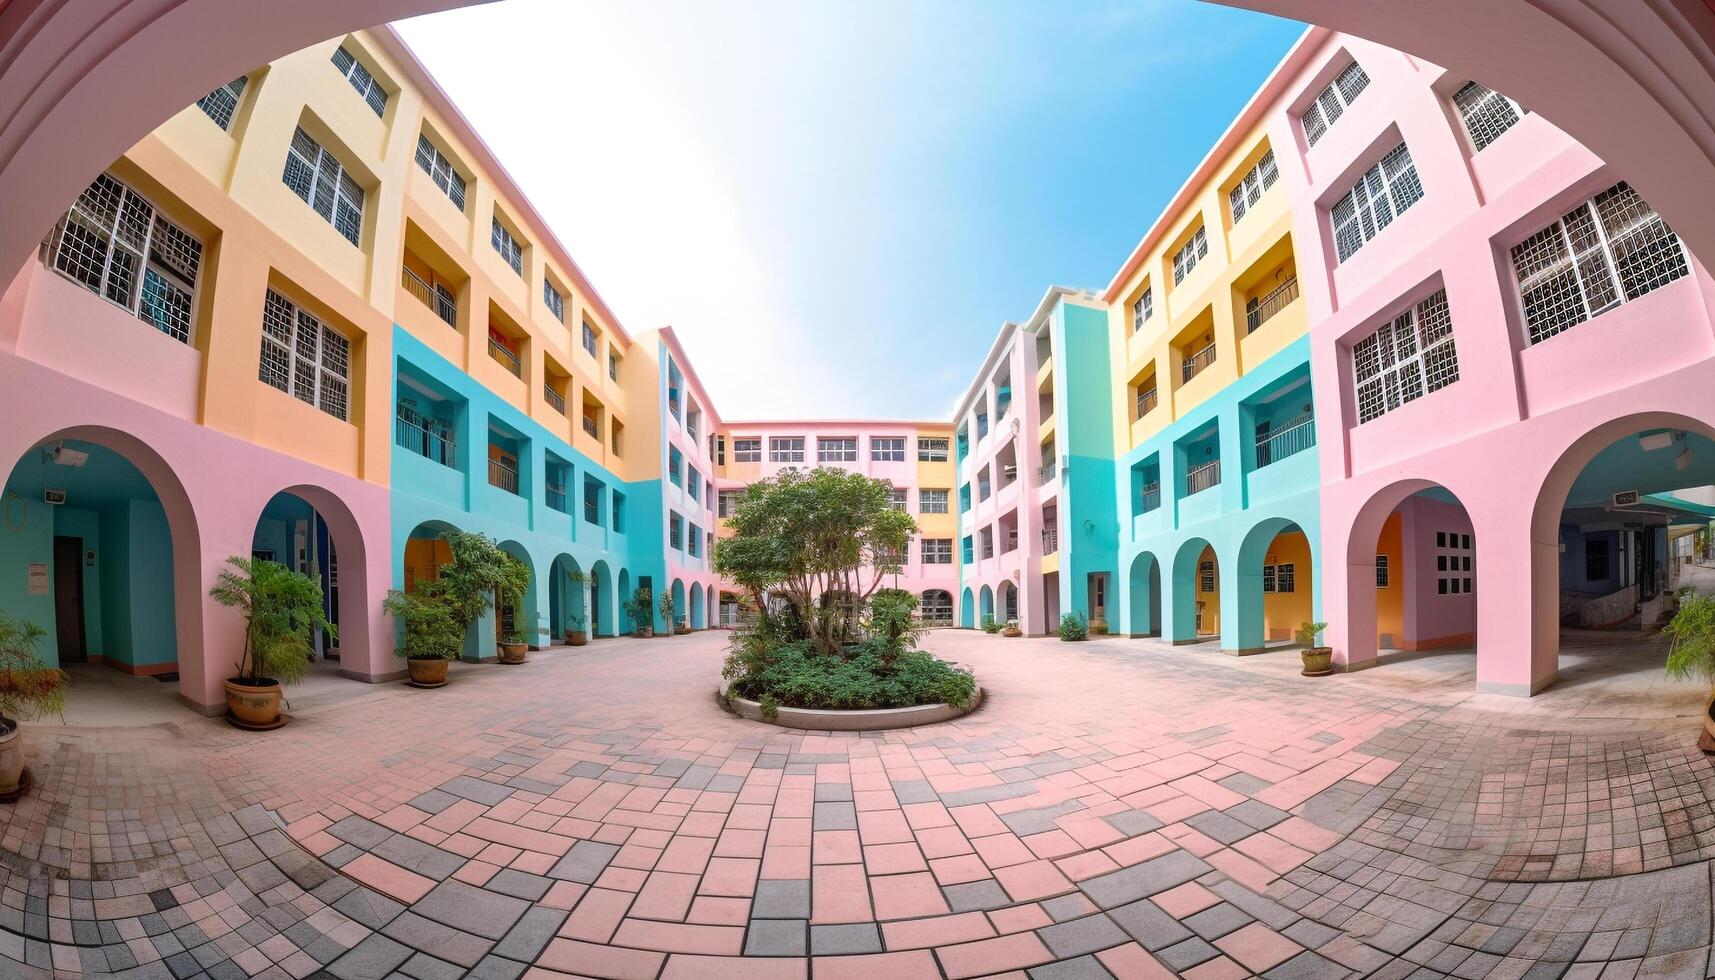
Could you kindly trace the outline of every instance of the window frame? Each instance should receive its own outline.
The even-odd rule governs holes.
[[[1199,224],[1197,228],[1174,254],[1172,259],[1173,265],[1174,285],[1178,286],[1193,273],[1198,264],[1208,255],[1208,247],[1205,224]]]
[[[779,437],[769,437],[769,461],[776,463],[799,463],[804,462],[805,445],[806,439],[802,436],[781,436]],[[792,444],[796,443],[795,449]]]
[[[357,54],[345,42],[335,50],[330,62],[352,86],[377,117],[383,118],[392,95]],[[341,55],[346,57],[347,64],[341,65]]]
[[[919,488],[919,514],[950,514],[951,494],[950,489],[944,488]],[[939,505],[937,509],[934,505],[938,498]]]
[[[231,133],[232,127],[242,103],[243,93],[248,85],[248,75],[241,75],[213,90],[196,101],[195,106],[199,109],[224,132]]]
[[[299,125],[288,145],[282,180],[287,187],[333,227],[337,233],[355,247],[361,249],[368,192],[351,174],[337,155],[324,146]],[[294,163],[303,173],[304,181],[293,181]],[[308,153],[309,147],[315,150],[313,157]]]
[[[523,265],[524,246],[501,219],[497,209],[491,216],[491,247],[521,278],[524,274]]]
[[[1309,147],[1314,147],[1338,121],[1369,85],[1371,80],[1355,57],[1331,77],[1329,82],[1308,103],[1298,114],[1299,125]],[[1312,127],[1312,118],[1317,125]]]
[[[733,463],[739,463],[743,462],[758,463],[762,462],[764,441],[762,437],[734,437],[732,441]],[[754,443],[754,448],[741,448],[741,444]]]
[[[565,297],[554,284],[551,278],[544,274],[543,281],[543,298],[544,304],[557,321],[564,323]]]
[[[950,439],[946,437],[919,437],[917,440],[918,462],[948,462],[950,458]],[[933,445],[940,442],[938,449]]]
[[[846,437],[818,437],[816,441],[817,463],[836,462],[857,462],[857,446],[858,440],[856,436]]]
[[[902,462],[906,460],[905,449],[906,439],[902,437],[872,437],[870,439],[870,458],[872,462]]]
[[[430,139],[426,130],[421,130],[414,158],[416,164],[457,208],[461,213],[465,212],[468,201],[468,182],[436,143]]]
[[[1409,304],[1350,346],[1350,370],[1352,403],[1360,426],[1383,416],[1419,398],[1459,381],[1455,326],[1444,286]],[[1366,345],[1374,345],[1374,354],[1366,352]]]
[[[1449,98],[1462,123],[1463,128],[1474,153],[1479,153],[1519,123],[1529,113],[1510,97],[1471,80],[1454,92]]]
[[[351,369],[355,345],[349,337],[271,286],[265,292],[257,380],[348,424],[352,397]],[[316,327],[313,352],[304,349],[302,331],[306,321]],[[279,348],[275,355],[284,359],[284,372],[270,370],[270,346]],[[285,314],[286,334],[283,338],[270,329],[271,316],[277,322]],[[305,397],[305,384],[301,384],[307,363],[310,377],[307,386],[310,397]],[[329,397],[338,397],[337,410],[329,405]],[[334,353],[329,354],[330,338],[338,342],[332,345]],[[342,363],[329,364],[330,358]]]
[[[1256,205],[1279,178],[1279,170],[1273,151],[1270,147],[1227,193],[1232,224],[1236,226]]]
[[[1406,142],[1402,139],[1360,175],[1346,191],[1329,206],[1326,213],[1334,243],[1337,264],[1343,264],[1354,256],[1426,196],[1426,189],[1417,171]],[[1340,218],[1340,211],[1349,205],[1351,213],[1347,218]],[[1347,235],[1351,230],[1356,232],[1356,238]]]
[[[1134,333],[1141,331],[1142,327],[1153,317],[1153,284],[1145,286],[1143,290],[1133,302],[1132,307],[1133,321],[1132,325]]]
[[[920,565],[952,564],[952,538],[931,538],[925,537],[920,539]]]

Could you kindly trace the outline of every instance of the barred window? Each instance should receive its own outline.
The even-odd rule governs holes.
[[[1612,308],[1686,275],[1690,269],[1676,234],[1643,198],[1622,181],[1572,209],[1547,227],[1516,245],[1511,253],[1531,345],[1536,344]]]
[[[345,77],[378,117],[383,116],[388,100],[388,95],[381,85],[347,47],[341,46],[333,55],[332,62],[338,71]]]
[[[196,106],[200,109],[223,130],[229,131],[247,81],[246,76],[240,76],[212,91],[197,101]]]
[[[1339,262],[1345,261],[1425,195],[1405,142],[1401,142],[1361,177],[1349,192],[1335,203],[1330,211]]]
[[[1174,277],[1175,286],[1180,284],[1184,278],[1192,272],[1200,259],[1207,256],[1208,248],[1204,226],[1200,226],[1195,233],[1173,257]]]
[[[496,214],[492,219],[491,243],[494,249],[516,273],[522,275],[522,251],[518,242],[499,220]]]
[[[771,462],[802,462],[804,458],[804,437],[770,437],[769,453]]]
[[[923,462],[944,462],[948,461],[949,440],[945,438],[919,438],[917,442],[918,448],[918,461]]]
[[[905,439],[901,437],[885,437],[879,438],[871,437],[871,456],[873,461],[900,462],[905,461]]]
[[[1210,593],[1216,591],[1216,569],[1214,561],[1201,561],[1199,565],[1199,592]]]
[[[735,438],[732,445],[734,462],[761,462],[762,440],[758,438]]]
[[[921,620],[926,623],[950,625],[953,621],[953,606],[951,594],[944,590],[927,590],[922,594],[919,607]]]
[[[544,303],[557,320],[564,322],[564,297],[545,276],[543,284],[543,297]]]
[[[586,321],[582,323],[581,342],[584,349],[594,358],[597,354],[597,348],[598,336],[596,330]]]
[[[420,133],[415,156],[416,163],[462,212],[466,204],[466,182],[443,153],[430,141],[426,133]]]
[[[1152,288],[1146,287],[1142,293],[1133,304],[1133,326],[1134,332],[1141,330],[1143,324],[1153,316],[1153,305]]]
[[[1390,577],[1389,556],[1384,554],[1377,554],[1375,561],[1375,582],[1377,588],[1387,588],[1390,584]]]
[[[296,129],[288,151],[283,174],[283,182],[354,245],[360,245],[365,197],[364,189],[353,179],[331,152],[324,149],[300,127]]]
[[[682,517],[677,513],[670,513],[670,547],[675,550],[683,550],[683,532],[684,522]]]
[[[1263,566],[1263,592],[1281,594],[1295,592],[1295,568],[1292,562]]]
[[[619,379],[620,364],[621,358],[615,353],[610,350],[608,358],[608,373],[611,380],[617,382]]]
[[[350,340],[270,288],[265,296],[259,377],[262,381],[307,403],[343,421],[348,419],[350,363]]]
[[[1358,63],[1354,61],[1339,73],[1336,79],[1320,92],[1315,99],[1304,111],[1300,120],[1308,145],[1314,146],[1369,84],[1369,78]]]
[[[904,511],[908,509],[909,503],[909,488],[889,487],[889,507],[895,510]]]
[[[152,204],[127,185],[103,173],[82,192],[60,222],[50,251],[52,267],[174,339],[190,344],[197,279],[203,252],[202,242],[162,216]]]
[[[746,491],[733,489],[719,491],[717,502],[717,516],[723,518],[734,516],[739,502]]]
[[[1233,224],[1237,224],[1260,199],[1278,178],[1278,168],[1271,148],[1262,157],[1229,192],[1229,201]]]
[[[952,542],[950,538],[938,538],[934,539],[924,538],[921,542],[921,564],[952,564]]]
[[[1415,304],[1352,346],[1353,365],[1360,424],[1378,417],[1429,392],[1433,392],[1458,380],[1458,367],[1450,314],[1445,289],[1441,289]]]
[[[1453,101],[1461,116],[1475,150],[1480,151],[1521,120],[1524,111],[1511,99],[1473,81],[1466,84],[1454,94]]]
[[[919,512],[925,514],[945,514],[949,512],[949,489],[919,489]]]
[[[857,458],[857,441],[855,437],[849,438],[818,438],[817,443],[818,462],[855,462]]]

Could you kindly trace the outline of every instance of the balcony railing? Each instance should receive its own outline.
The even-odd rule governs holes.
[[[545,494],[547,506],[556,511],[569,514],[567,492],[564,485],[547,484]]]
[[[1019,536],[1018,530],[1014,529],[1007,532],[1006,536],[1003,542],[1002,553],[1009,553],[1016,550],[1018,546]]]
[[[1052,461],[1035,468],[1035,479],[1036,485],[1043,485],[1055,479],[1058,475],[1058,466],[1057,461]]]
[[[1247,332],[1253,332],[1297,298],[1299,289],[1295,277],[1287,280],[1269,293],[1247,306],[1246,316],[1247,322]]]
[[[396,410],[396,444],[408,450],[447,467],[456,467],[455,439],[450,427],[431,418],[422,415],[409,406],[399,405]]]
[[[1136,405],[1137,409],[1137,417],[1141,419],[1157,406],[1157,389],[1152,387],[1138,393]]]
[[[599,426],[595,418],[589,415],[582,416],[582,428],[589,436],[599,439]]]
[[[1211,344],[1202,350],[1184,359],[1182,363],[1182,383],[1187,382],[1216,361],[1216,344]]]
[[[544,383],[544,396],[546,401],[560,414],[565,415],[566,411],[565,396],[554,389],[551,384]]]
[[[1142,488],[1141,497],[1141,509],[1146,513],[1158,509],[1161,504],[1161,498],[1160,485],[1158,481],[1145,484]]]
[[[450,294],[435,288],[407,267],[402,267],[402,286],[416,298],[431,309],[447,324],[457,327],[457,315],[456,302]]]
[[[516,462],[503,458],[489,458],[489,484],[513,494],[519,493],[518,471]]]
[[[516,376],[521,377],[521,362],[518,355],[492,337],[488,339],[489,355]]]
[[[1192,495],[1217,485],[1221,482],[1220,467],[1220,460],[1216,459],[1189,470],[1187,474],[1187,496]]]
[[[1257,466],[1261,468],[1313,447],[1315,443],[1314,417],[1310,414],[1305,414],[1290,420],[1282,429],[1258,435],[1256,444]]]
[[[984,542],[980,549],[981,558],[984,560],[993,559],[994,553],[992,538]]]
[[[1051,525],[1044,528],[1041,534],[1043,549],[1044,554],[1054,553],[1058,551],[1057,527]]]

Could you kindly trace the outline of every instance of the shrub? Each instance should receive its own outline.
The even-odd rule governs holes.
[[[39,646],[46,633],[39,625],[21,618],[14,619],[0,610],[0,735],[12,731],[20,720],[39,717],[49,713],[62,714],[65,706],[67,675],[59,669],[49,666],[39,658]]]
[[[1060,638],[1064,641],[1080,641],[1086,639],[1088,635],[1088,626],[1084,616],[1080,613],[1069,612],[1062,615],[1059,627]]]
[[[1324,622],[1304,622],[1295,632],[1295,640],[1303,649],[1314,649],[1317,645],[1316,641],[1319,634],[1329,625]]]
[[[903,707],[944,702],[959,708],[969,704],[975,689],[974,675],[924,651],[906,651],[891,658],[891,669],[883,664],[885,644],[873,638],[860,643],[849,658],[813,652],[808,641],[796,641],[773,650],[763,663],[749,660],[735,650],[722,673],[730,680],[729,693],[759,702],[765,706],[804,708],[850,710]]]
[[[335,637],[338,629],[323,615],[323,594],[319,584],[311,578],[273,561],[234,556],[228,558],[230,568],[221,572],[209,595],[219,604],[240,610],[246,619],[245,644],[236,666],[236,677],[253,686],[268,679],[286,685],[300,680],[305,674],[314,651],[311,641],[317,629]]]
[[[397,657],[407,658],[455,660],[461,655],[466,630],[457,620],[452,608],[439,594],[432,581],[413,593],[391,591],[383,604],[384,610],[395,617],[404,628],[404,642],[394,650]]]
[[[1678,679],[1699,679],[1708,684],[1715,684],[1715,596],[1693,594],[1684,597],[1677,612],[1663,631],[1673,638],[1665,669],[1669,676]]]
[[[981,629],[986,633],[993,634],[998,632],[1002,628],[1000,623],[991,615],[983,615],[981,623]]]

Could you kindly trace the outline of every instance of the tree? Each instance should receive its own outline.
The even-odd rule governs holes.
[[[910,515],[891,506],[891,483],[834,468],[817,468],[807,473],[791,469],[751,485],[739,500],[730,522],[735,535],[720,541],[715,554],[715,570],[744,588],[765,617],[769,615],[768,595],[778,597],[789,606],[789,617],[817,651],[838,654],[851,637],[869,597],[884,584],[884,576],[901,571],[907,546],[917,527]]]

